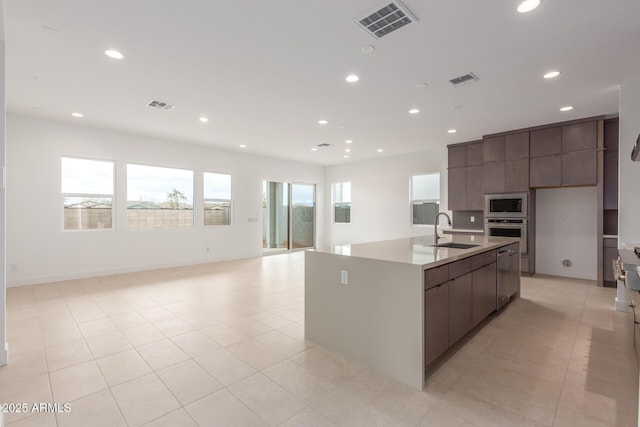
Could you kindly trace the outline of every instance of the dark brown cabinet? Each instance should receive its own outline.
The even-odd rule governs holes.
[[[530,132],[530,157],[540,157],[561,154],[562,150],[562,131],[561,127],[553,127],[544,129],[534,130]]]
[[[597,185],[597,151],[592,151],[588,151],[570,152],[562,155],[562,163],[561,167],[562,173],[562,185],[567,186],[574,186]]]
[[[472,211],[482,211],[484,208],[484,184],[483,186],[484,177],[483,173],[484,169],[482,165],[478,166],[470,166],[466,168],[466,172],[467,186],[466,190],[467,210]]]
[[[472,273],[467,273],[448,282],[449,294],[449,330],[448,337],[449,345],[452,345],[465,335],[472,327]]]
[[[465,167],[467,162],[466,157],[467,150],[465,146],[457,146],[453,147],[448,147],[448,167],[450,168]]]
[[[505,181],[505,192],[509,193],[514,192],[520,192],[529,191],[530,186],[529,165],[529,158],[524,158],[520,159],[506,160]]]
[[[562,152],[565,153],[588,150],[597,150],[597,122],[595,121],[586,122],[562,126]]]
[[[506,135],[505,144],[505,156],[506,160],[519,159],[524,159],[530,157],[529,152],[530,152],[529,143],[529,132],[520,132]]]
[[[618,119],[605,120],[604,127],[604,145],[605,149],[604,158],[604,174],[603,178],[604,210],[618,210],[618,187],[619,155],[618,150],[619,140],[619,124]]]
[[[520,132],[502,136],[485,138],[483,141],[484,145],[484,191],[486,194],[512,192],[529,191],[529,132]]]
[[[425,288],[424,301],[425,366],[427,366],[465,335],[496,309],[497,301],[496,251],[493,250],[424,271]]]
[[[448,283],[447,282],[428,289],[425,293],[424,310],[425,332],[425,365],[429,364],[445,351],[449,346],[449,292]]]
[[[562,185],[562,174],[561,170],[562,164],[562,157],[559,153],[558,155],[530,158],[530,185],[532,188],[545,187],[558,187]]]
[[[597,155],[598,127],[596,120],[530,131],[530,187],[535,188],[570,186],[587,186],[596,185],[598,178]]]
[[[484,197],[483,188],[483,144],[482,141],[451,146],[448,147],[449,159],[448,163],[449,167],[448,172],[448,208],[451,210],[459,210],[463,211],[474,210],[483,210]]]
[[[496,282],[496,262],[493,263],[472,272],[472,299],[473,303],[472,310],[472,326],[476,326],[485,318],[495,310],[497,305]]]
[[[485,163],[505,160],[505,136],[498,136],[496,137],[488,137],[483,139],[483,155]]]
[[[483,176],[484,194],[505,193],[506,167],[505,161],[503,160],[484,164],[483,169]]]
[[[460,210],[464,211],[467,210],[467,167],[461,167],[459,168],[449,168],[448,173],[448,208],[451,210]]]

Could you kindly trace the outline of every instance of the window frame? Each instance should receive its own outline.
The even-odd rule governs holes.
[[[338,182],[333,182],[331,188],[331,201],[332,211],[331,215],[333,224],[352,224],[351,217],[351,211],[352,203],[351,196],[352,188],[351,181],[340,181]],[[349,202],[340,202],[336,201],[336,187],[339,185],[343,185],[345,184],[349,184]],[[336,206],[339,204],[348,204],[349,208],[349,221],[336,221],[336,215],[335,217],[336,210]]]
[[[235,209],[234,208],[234,191],[235,187],[234,182],[234,177],[231,173],[210,171],[208,170],[202,170],[202,198],[201,196],[202,203],[202,223],[203,227],[208,228],[229,227],[233,227],[235,223],[234,216]],[[228,175],[230,180],[230,199],[210,199],[205,197],[205,174]],[[229,224],[206,224],[204,215],[205,211],[205,206],[207,202],[217,202],[220,201],[229,201]],[[194,209],[195,207],[195,200],[194,202]]]
[[[441,178],[442,174],[438,171],[439,172],[432,172],[420,173],[411,175],[409,185],[409,221],[411,227],[417,227],[434,226],[433,220],[432,218],[430,223],[422,224],[414,224],[414,217],[413,213],[414,205],[418,203],[422,204],[427,203],[433,203],[438,205],[438,212],[440,212],[439,208],[441,200]],[[427,175],[438,175],[438,193],[440,197],[437,199],[414,199],[414,177],[423,176]]]
[[[60,200],[62,207],[61,226],[62,232],[111,232],[116,230],[116,186],[117,182],[116,171],[116,161],[111,159],[102,159],[78,156],[70,155],[60,155],[60,160],[59,165],[60,167],[58,175],[60,179],[59,185],[60,193]],[[68,159],[111,163],[112,167],[112,191],[110,195],[106,194],[88,193],[70,193],[62,191],[62,185],[63,171],[62,162],[64,158]],[[87,228],[67,229],[65,226],[65,197],[90,198],[111,198],[111,227],[107,228]]]

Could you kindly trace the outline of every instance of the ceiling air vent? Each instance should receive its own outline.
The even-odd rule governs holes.
[[[476,77],[473,73],[469,73],[464,75],[463,75],[450,80],[448,81],[454,86],[458,86],[463,85],[470,82],[477,81],[479,80],[477,76]]]
[[[356,18],[355,22],[369,34],[378,39],[379,39],[417,20],[413,14],[397,0],[392,2],[386,2],[380,7],[362,17]]]
[[[321,148],[329,147],[332,144],[326,143],[323,143],[316,145]]]
[[[147,105],[152,108],[160,110],[167,110],[167,111],[172,109],[176,106],[168,104],[167,103],[155,100],[151,100]]]

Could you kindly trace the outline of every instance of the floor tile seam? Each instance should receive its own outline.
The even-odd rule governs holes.
[[[516,416],[521,417],[526,421],[532,422],[551,427],[555,420],[555,411],[554,414],[554,420],[552,420],[551,424],[547,424],[515,411],[509,408],[507,408],[470,393],[462,389],[457,386],[451,386],[451,389],[446,393],[449,394],[453,389],[473,399],[482,401],[482,402],[500,410]],[[438,403],[442,402],[444,399],[444,395],[443,397]],[[468,422],[470,421],[464,420]]]
[[[562,393],[565,389],[565,387],[571,364],[571,356],[566,364],[563,382],[559,398],[557,399],[555,411],[554,410],[553,424],[555,424],[558,415],[558,411],[562,397]],[[580,331],[580,327],[578,327],[574,336],[574,337],[571,349],[571,354],[573,354],[573,350],[575,347]],[[584,315],[586,304],[586,300],[581,312],[580,321],[580,325],[582,325],[582,319]]]
[[[474,398],[482,401],[495,407],[503,409],[508,409],[509,412],[516,414],[525,418],[539,423],[551,426],[554,423],[552,418],[551,424],[547,424],[541,421],[534,419],[527,415],[521,413],[517,411],[504,407],[500,404],[491,401],[484,397],[484,394],[480,395],[474,394],[476,393],[471,393],[466,389],[456,385],[450,385],[451,388],[463,393]],[[509,386],[503,385],[505,388],[514,390],[520,392],[524,392],[522,391]],[[550,399],[550,401],[555,401],[556,405],[559,400],[559,396],[558,399]],[[555,418],[555,413],[556,409],[554,406],[554,413],[553,417]],[[533,395],[533,397],[539,397],[537,396]]]
[[[130,382],[140,378],[149,374],[150,373],[156,373],[156,371],[152,368],[144,357],[138,352],[137,348],[133,347],[134,348],[124,350],[114,353],[103,356],[98,359],[94,359],[98,368],[101,372],[109,388],[116,387]],[[149,369],[151,371],[147,373],[121,383],[113,386],[109,385],[108,381],[106,379],[98,362],[99,359],[103,359],[109,357],[119,354],[121,354],[131,350],[135,351],[137,355]]]
[[[303,401],[299,399],[295,395],[273,380],[266,375],[259,371],[257,371],[235,382],[223,387],[229,393],[241,404],[252,413],[259,419],[265,423],[270,425],[270,422],[251,409],[240,397],[229,388],[230,387],[254,375],[259,374],[263,375],[270,381],[274,382],[277,386],[281,388],[287,393],[291,394],[298,401],[304,404],[304,407],[299,411],[295,413],[292,417],[312,406]],[[285,422],[284,420],[281,424]]]

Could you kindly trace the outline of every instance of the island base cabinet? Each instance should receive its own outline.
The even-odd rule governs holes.
[[[428,365],[448,349],[449,343],[449,296],[448,281],[437,286],[431,288],[425,291],[424,311],[425,331],[425,366]]]
[[[473,271],[472,275],[472,328],[477,325],[497,308],[497,301],[496,297],[497,293],[496,282],[496,264],[495,262]]]
[[[452,345],[465,335],[472,327],[472,300],[473,296],[472,283],[472,273],[468,273],[464,275],[449,281],[449,345]]]

